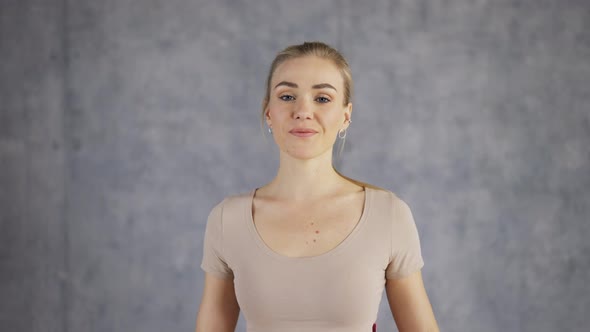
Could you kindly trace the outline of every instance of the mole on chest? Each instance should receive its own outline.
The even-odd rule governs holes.
[[[305,225],[304,234],[306,238],[306,244],[310,244],[317,243],[320,232],[320,231],[317,226],[315,221],[312,220],[305,223]]]

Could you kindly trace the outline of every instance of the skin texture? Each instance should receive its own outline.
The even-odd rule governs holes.
[[[288,60],[277,67],[271,79],[269,99],[265,109],[265,119],[269,127],[273,128],[273,137],[280,150],[278,173],[273,180],[257,190],[256,196],[262,201],[269,200],[295,210],[307,209],[330,197],[345,196],[359,191],[362,187],[339,175],[332,167],[332,151],[339,130],[349,128],[353,104],[344,104],[344,88],[343,79],[337,67],[329,60],[311,56]],[[413,331],[439,331],[422,279],[421,271],[404,278],[386,281],[386,291],[391,311],[400,332]],[[240,309],[235,297],[233,280],[223,280],[206,273],[204,291],[197,318],[196,332],[218,332],[234,331],[237,321]],[[318,132],[310,137],[297,137],[290,133],[292,129],[301,127],[313,129]]]

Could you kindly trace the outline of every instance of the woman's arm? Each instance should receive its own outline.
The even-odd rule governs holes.
[[[240,310],[235,295],[234,284],[232,279],[220,279],[206,272],[205,278],[203,294],[197,317],[196,326],[196,332],[234,332],[237,322]]]
[[[397,327],[400,332],[438,332],[439,330],[437,323],[422,280],[421,271],[418,271],[408,276],[398,279],[386,279],[386,291],[390,308],[395,320]]]

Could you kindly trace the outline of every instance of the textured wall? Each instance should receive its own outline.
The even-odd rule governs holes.
[[[63,28],[63,14],[59,5],[43,0],[32,1],[2,0],[0,4],[0,331],[63,331],[64,304],[67,300],[65,284],[66,271],[64,258],[67,253],[64,238],[67,233],[63,216],[65,199],[64,180],[68,176],[63,137],[64,102],[63,73],[64,48],[62,44]]]
[[[25,0],[3,0],[0,6],[0,320],[1,331],[192,331],[202,289],[203,272],[199,269],[205,220],[210,208],[226,195],[247,191],[270,180],[277,168],[277,149],[259,128],[258,116],[267,66],[275,53],[284,46],[306,40],[323,40],[341,49],[352,65],[355,86],[353,121],[342,159],[336,162],[343,174],[396,191],[412,208],[420,232],[426,265],[422,273],[442,331],[587,331],[590,300],[590,134],[590,2],[582,0],[456,0],[338,1],[334,0],[296,1],[130,0]],[[380,330],[393,329],[393,321],[384,298],[378,320]],[[238,331],[245,331],[245,322],[240,319]]]

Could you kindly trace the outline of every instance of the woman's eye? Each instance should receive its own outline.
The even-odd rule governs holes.
[[[320,102],[321,103],[326,103],[330,102],[330,99],[326,97],[319,97],[315,99],[317,100],[316,101]]]
[[[279,97],[281,100],[286,101],[290,101],[294,100],[294,97],[290,95],[283,95]]]

